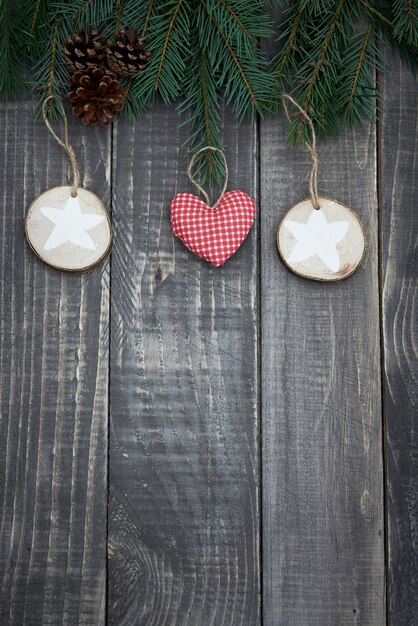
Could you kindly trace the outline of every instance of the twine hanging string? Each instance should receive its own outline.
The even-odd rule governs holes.
[[[228,179],[228,169],[226,159],[224,152],[220,149],[215,147],[210,146],[206,146],[199,150],[193,155],[191,159],[187,170],[187,174],[189,178],[192,183],[204,197],[206,202],[209,207],[210,205],[210,200],[208,195],[205,191],[195,180],[192,175],[192,170],[195,163],[197,157],[202,153],[206,151],[211,151],[215,153],[219,153],[222,157],[225,169],[225,182],[219,197],[215,203],[211,208],[215,209],[225,192],[227,187]]]
[[[66,152],[70,162],[72,170],[72,175],[73,181],[71,187],[71,196],[76,198],[80,180],[80,175],[74,151],[68,140],[68,123],[64,108],[61,99],[54,95],[50,95],[43,101],[42,110],[43,119],[48,129],[54,138],[58,143]],[[57,100],[64,125],[64,135],[63,140],[56,134],[47,118],[47,106],[53,99]]]
[[[309,124],[312,136],[312,143],[306,142],[306,146],[311,155],[312,163],[312,167],[310,177],[310,187],[309,189],[311,201],[313,206],[316,210],[320,209],[319,197],[317,187],[317,181],[318,159],[316,147],[316,136],[314,126],[312,120],[304,109],[288,94],[282,94],[282,103],[287,119],[291,122],[291,118],[286,103],[286,99],[290,101],[299,111],[303,116],[307,122]]]

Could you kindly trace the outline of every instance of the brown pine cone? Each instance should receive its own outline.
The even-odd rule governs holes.
[[[69,36],[65,44],[62,45],[62,51],[65,56],[68,66],[72,72],[85,69],[89,67],[98,67],[103,65],[106,55],[103,36],[99,35],[96,28],[92,27],[88,33],[83,29],[79,30],[74,36]]]
[[[109,68],[119,76],[131,77],[144,69],[151,55],[145,48],[143,38],[138,38],[135,25],[128,30],[123,29],[116,33],[114,41],[110,42],[108,41],[106,47],[107,61]]]
[[[122,109],[126,96],[115,74],[109,70],[103,67],[97,68],[88,68],[82,71],[76,72],[71,78],[70,85],[67,97],[72,106],[72,110],[74,115],[81,118],[82,123],[86,125],[93,124],[99,124],[106,127],[114,118],[117,112]]]

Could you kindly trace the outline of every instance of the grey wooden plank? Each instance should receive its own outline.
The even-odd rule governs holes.
[[[108,271],[106,266],[85,275],[69,275],[48,268],[35,257],[24,240],[23,220],[27,207],[35,196],[46,188],[67,182],[68,164],[62,150],[51,138],[44,126],[35,124],[33,102],[24,102],[0,106],[1,182],[1,264],[0,324],[1,328],[0,383],[0,512],[1,625],[52,624],[104,624],[106,553],[106,487],[108,372]],[[109,202],[110,132],[82,128],[77,120],[70,120],[70,137],[80,163],[85,185]]]
[[[186,178],[183,143],[188,129],[177,130],[178,115],[159,104],[133,126],[117,125],[114,140],[114,210],[115,242],[112,260],[111,345],[111,395],[109,541],[109,623],[120,626],[177,624],[193,626],[243,624],[248,626],[259,623],[257,407],[256,233],[254,229],[240,250],[223,268],[215,269],[192,255],[172,235],[169,220],[169,202],[178,191],[193,190]],[[235,122],[227,116],[224,131],[230,175],[229,189],[239,188],[251,194],[255,192],[256,146],[255,129],[246,124],[239,130]]]
[[[262,409],[263,463],[263,575],[265,624],[277,626],[320,626],[342,624],[381,625],[385,623],[384,540],[379,325],[379,302],[377,260],[377,220],[375,133],[371,124],[361,133],[346,132],[336,140],[319,141],[319,190],[322,195],[341,200],[359,213],[364,224],[369,245],[366,259],[354,275],[345,281],[332,284],[310,282],[289,272],[279,260],[275,243],[276,228],[285,211],[307,195],[310,159],[306,152],[286,144],[284,137],[284,116],[279,119],[266,118],[261,124],[260,142],[261,206]]]
[[[417,277],[418,182],[417,177],[418,145],[417,128],[418,90],[416,80],[394,54],[389,59],[390,75],[382,76],[382,100],[380,158],[381,240],[383,328],[384,346],[384,379],[385,417],[387,440],[388,572],[389,593],[388,600],[390,623],[394,625],[410,625],[418,623],[418,536],[417,532],[418,516],[417,501],[418,483],[417,382],[417,342],[418,320],[416,307]]]

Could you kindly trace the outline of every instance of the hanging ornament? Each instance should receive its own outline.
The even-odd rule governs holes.
[[[43,103],[43,115],[46,126],[59,144],[67,153],[72,169],[73,181],[72,185],[55,187],[44,192],[33,201],[29,208],[25,221],[25,232],[29,244],[37,256],[48,265],[57,269],[69,271],[85,271],[92,268],[103,260],[110,250],[112,237],[110,223],[107,211],[99,198],[92,192],[79,186],[79,172],[73,148],[68,141],[68,124],[61,101],[57,98],[64,123],[64,140],[60,139],[52,128],[46,116],[46,105],[56,96],[50,96]]]
[[[286,266],[295,273],[305,278],[321,281],[339,281],[351,275],[361,263],[365,249],[365,235],[359,218],[353,210],[338,201],[318,196],[317,187],[317,177],[318,161],[316,149],[316,137],[312,120],[293,98],[285,93],[282,98],[283,106],[287,117],[290,121],[285,99],[289,100],[301,113],[309,125],[312,133],[312,143],[305,143],[312,157],[312,167],[310,179],[310,196],[289,209],[279,224],[276,240],[279,253]]]
[[[174,234],[183,242],[186,247],[196,255],[217,267],[225,263],[239,248],[247,236],[254,221],[255,213],[255,204],[253,199],[245,193],[238,190],[226,192],[228,177],[227,165],[224,153],[218,148],[207,146],[194,154],[190,162],[187,173],[190,180],[204,197],[206,202],[191,193],[178,193],[171,202],[170,209],[171,223]],[[210,207],[210,200],[203,188],[195,181],[192,175],[192,169],[198,155],[207,150],[219,153],[222,157],[225,167],[225,183],[219,198],[214,205]]]

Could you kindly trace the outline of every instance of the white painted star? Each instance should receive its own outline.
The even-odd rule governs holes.
[[[308,220],[305,224],[289,220],[284,221],[284,225],[297,240],[287,260],[288,264],[296,264],[315,255],[317,255],[330,270],[334,272],[338,271],[340,267],[340,258],[336,246],[345,236],[349,227],[349,221],[341,221],[328,223],[322,210],[313,210]]]
[[[105,219],[102,215],[83,213],[81,211],[80,202],[78,197],[70,197],[67,201],[64,209],[60,209],[49,207],[41,207],[40,210],[44,216],[54,223],[55,227],[44,245],[44,250],[51,250],[63,244],[68,241],[80,247],[90,250],[96,250],[96,245],[90,236],[86,231],[101,223]]]

